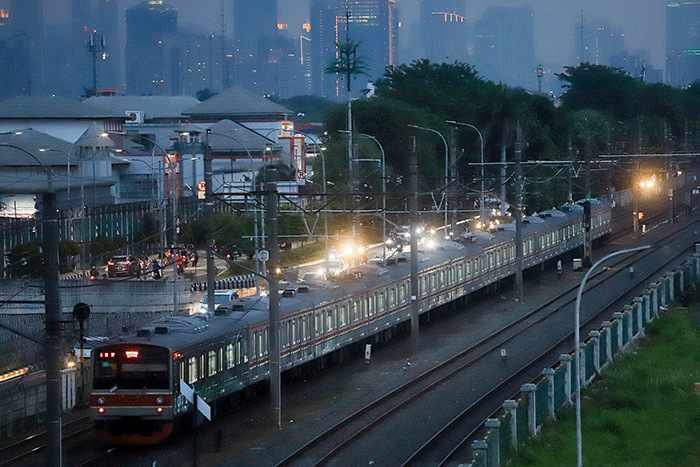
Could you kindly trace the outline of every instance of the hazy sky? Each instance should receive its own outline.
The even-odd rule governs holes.
[[[652,63],[655,68],[664,68],[664,55],[665,9],[667,0],[529,0],[467,0],[467,19],[470,24],[480,18],[488,6],[521,6],[530,4],[534,11],[535,39],[535,53],[538,61],[566,63],[573,46],[575,24],[579,23],[582,11],[586,20],[606,20],[612,25],[622,28],[625,34],[627,49],[632,52],[638,49],[650,50]],[[214,33],[221,30],[222,0],[165,0],[179,9],[178,21],[182,26],[198,24]],[[294,26],[308,19],[308,7],[310,0],[278,0],[279,21],[289,23],[291,31],[295,31]],[[397,0],[403,25],[402,34],[407,34],[410,29],[410,23],[418,19],[419,0]],[[232,0],[225,0],[226,28],[230,35],[232,28]],[[123,5],[127,7],[140,2],[140,0],[124,0]]]

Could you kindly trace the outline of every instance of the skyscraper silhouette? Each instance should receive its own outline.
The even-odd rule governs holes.
[[[420,7],[420,22],[422,57],[436,63],[452,63],[456,61],[463,62],[467,61],[467,23],[465,17],[465,0],[421,0]]]
[[[692,2],[675,3],[669,2],[666,8],[666,82],[673,86],[686,87],[696,80],[700,79],[700,2]]]
[[[344,92],[343,77],[325,74],[324,69],[330,61],[337,58],[336,41],[346,39],[346,4],[350,14],[349,21],[350,35],[353,40],[362,42],[357,51],[357,55],[365,57],[369,66],[369,77],[358,78],[360,84],[353,87],[356,91],[363,89],[366,82],[380,78],[383,74],[384,66],[398,64],[398,16],[395,0],[325,0],[314,2],[311,6],[311,24],[313,65],[312,78],[314,94],[332,98],[340,98]]]
[[[148,0],[126,10],[126,88],[125,93],[132,95],[175,94],[174,90],[179,88],[177,34],[177,10],[159,0]]]

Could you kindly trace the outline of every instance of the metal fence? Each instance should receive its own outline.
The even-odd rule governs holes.
[[[532,383],[523,385],[514,400],[506,400],[499,411],[486,421],[476,440],[471,445],[472,457],[469,462],[461,465],[475,467],[499,467],[501,460],[516,450],[526,436],[536,436],[545,422],[554,417],[556,410],[572,406],[574,399],[577,374],[580,379],[582,388],[591,383],[601,370],[613,362],[615,356],[644,334],[644,326],[659,316],[659,311],[684,293],[691,284],[697,284],[700,278],[700,253],[695,253],[672,272],[667,273],[661,280],[652,284],[620,312],[613,315],[613,319],[603,323],[598,331],[592,331],[580,345],[580,365],[576,365],[573,356],[574,352],[560,356],[559,362],[553,368],[545,368],[542,375]]]

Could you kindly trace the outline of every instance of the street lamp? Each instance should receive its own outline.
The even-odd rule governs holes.
[[[26,154],[39,163],[47,177],[46,189],[42,190],[43,218],[42,216],[45,266],[44,284],[45,306],[45,318],[46,382],[46,431],[47,435],[46,448],[46,465],[60,467],[62,463],[62,455],[61,390],[62,383],[61,374],[61,341],[62,315],[58,282],[58,225],[56,201],[56,195],[53,188],[51,168],[46,166],[36,155],[21,147],[7,143],[0,143],[0,147],[13,148]]]
[[[436,130],[430,128],[409,124],[408,127],[414,128],[435,133],[441,138],[444,144],[445,148],[445,191],[443,195],[445,203],[444,228],[444,233],[446,238],[448,235],[448,204],[447,191],[449,183],[449,152],[448,145],[446,140],[442,134]]]
[[[257,207],[257,199],[255,199],[253,203],[254,221],[255,266],[256,280],[255,282],[256,286],[256,294],[260,294],[260,284],[259,277],[261,276],[260,271],[259,246],[258,220]],[[244,144],[237,138],[224,133],[212,132],[211,130],[207,130],[207,135],[214,135],[228,138],[239,144],[246,152],[251,163],[252,183],[252,191],[256,191],[256,175],[254,163],[252,155],[246,145]],[[213,302],[208,305],[213,309],[214,305]],[[207,145],[209,145],[211,141],[207,141]],[[212,295],[212,301],[213,299],[213,293]]]
[[[173,214],[172,218],[173,240],[173,246],[177,252],[178,241],[177,236],[178,235],[177,212],[178,208],[177,203],[177,194],[175,178],[175,162],[171,155],[166,151],[154,140],[146,137],[142,135],[138,135],[139,138],[150,143],[154,146],[152,150],[152,158],[155,158],[155,150],[156,148],[160,149],[163,154],[167,159],[169,168],[172,172],[171,181],[171,186],[173,202]],[[177,314],[178,310],[177,285],[177,261],[173,261],[173,313]],[[165,237],[165,229],[161,228],[161,245],[165,246],[164,235]],[[163,195],[165,191],[163,187]]]
[[[580,336],[580,307],[582,295],[586,281],[596,267],[605,261],[616,256],[652,248],[652,245],[644,246],[618,251],[610,254],[597,261],[586,273],[579,287],[575,305],[575,327],[574,334],[575,358],[574,356],[576,375],[576,424],[577,446],[577,466],[582,467],[581,412],[581,407],[580,403],[581,389],[580,354],[579,346]]]
[[[382,209],[383,215],[382,214],[383,225],[383,234],[382,238],[383,256],[382,258],[384,262],[386,259],[386,191],[386,176],[385,153],[383,147],[377,138],[373,136],[363,133],[359,133],[360,136],[366,137],[372,139],[378,146],[381,152],[382,157],[381,161],[382,167],[382,189],[383,197],[382,195],[383,205]]]
[[[475,126],[467,123],[463,123],[449,120],[445,122],[453,125],[465,126],[474,129],[478,133],[480,140],[480,176],[481,180],[480,213],[480,218],[482,225],[485,225],[485,200],[484,177],[484,140],[482,134],[479,129]],[[505,200],[501,200],[502,202]]]

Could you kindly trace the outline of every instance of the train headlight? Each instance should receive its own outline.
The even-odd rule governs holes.
[[[99,407],[98,410],[98,411],[100,414],[104,413],[105,409],[103,407]]]
[[[163,409],[162,407],[158,407],[157,410],[158,413],[162,413]]]
[[[99,405],[101,405],[105,403],[105,399],[102,397],[100,397],[97,402],[98,402]]]
[[[164,400],[163,397],[159,396],[156,400],[157,404],[162,404]]]

